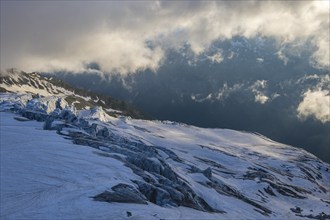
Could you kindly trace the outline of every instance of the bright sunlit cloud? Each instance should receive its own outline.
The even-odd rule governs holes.
[[[311,91],[313,90],[309,90],[303,94],[304,98],[302,102],[299,105],[297,110],[298,110],[299,117],[304,118],[302,119],[309,117],[314,117],[324,123],[328,121],[330,121],[330,108],[329,110],[330,103],[330,99],[329,92],[324,90],[319,90]]]
[[[297,109],[298,115],[301,119],[305,119],[309,117],[313,117],[318,120],[324,123],[330,121],[330,95],[329,91],[330,87],[330,78],[328,74],[322,77],[314,76],[313,75],[306,78],[302,80],[310,78],[318,79],[319,83],[314,87],[316,88],[311,88],[306,91],[302,94],[303,100],[299,104]]]

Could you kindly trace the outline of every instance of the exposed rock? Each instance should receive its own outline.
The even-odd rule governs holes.
[[[172,187],[168,186],[164,186],[163,184],[163,189],[167,191],[170,195],[170,196],[174,203],[172,203],[178,206],[181,204],[182,204],[182,202],[184,198],[184,197],[183,193],[182,193],[176,189]]]
[[[311,219],[323,220],[330,219],[330,215],[328,215],[323,212],[319,213],[321,214],[315,215],[310,214],[308,215],[296,214],[297,216],[302,217],[308,218]]]
[[[134,157],[129,157],[127,160],[131,163],[144,170],[149,172],[159,174],[163,174],[164,170],[164,168],[160,162],[157,158],[153,158],[141,157],[138,155]]]
[[[25,121],[30,121],[30,119],[23,117],[14,117],[15,120],[24,122]]]
[[[125,184],[121,183],[111,188],[113,192],[106,191],[92,198],[97,201],[111,202],[128,203],[147,204],[146,199],[141,193],[132,186]]]
[[[167,166],[164,168],[163,175],[163,176],[170,180],[177,182],[178,180],[177,176],[169,166]]]
[[[299,207],[295,207],[297,208],[290,208],[291,211],[297,213],[301,213],[303,210]]]
[[[197,167],[192,165],[191,167],[190,165],[190,172],[193,173],[199,173],[203,171]]]
[[[68,109],[64,109],[63,111],[62,109],[59,115],[59,119],[60,118],[66,121],[67,122],[75,123],[78,119],[74,112],[72,110]]]
[[[151,202],[155,204],[163,206],[170,203],[171,199],[170,194],[166,191],[159,187],[155,187],[154,185],[146,183],[139,181],[135,181],[136,185],[137,184],[139,189],[142,194],[144,194],[147,199]]]
[[[21,113],[22,116],[27,118],[31,120],[41,121],[45,121],[48,117],[48,114],[43,112],[38,112],[25,109],[22,109],[20,113]]]
[[[275,194],[270,186],[266,187],[268,188],[264,188],[264,191],[270,195],[275,196],[277,195]]]
[[[201,173],[206,177],[210,179],[212,176],[212,170],[209,166],[207,169],[203,170],[202,170],[195,166],[190,166],[190,172],[195,173]]]
[[[43,129],[48,130],[52,130],[53,128],[52,123],[53,125],[54,119],[54,117],[49,116],[45,121],[43,127]]]
[[[205,169],[202,173],[208,178],[210,179],[212,176],[212,170],[209,166],[209,168]]]

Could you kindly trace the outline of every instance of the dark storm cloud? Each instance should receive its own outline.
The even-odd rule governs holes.
[[[1,68],[16,67],[29,71],[36,70],[42,71],[65,70],[77,72],[84,70],[87,63],[97,63],[101,71],[110,72],[114,71],[124,74],[138,70],[148,68],[156,70],[162,62],[166,48],[178,48],[185,43],[189,43],[193,51],[198,54],[206,50],[213,41],[219,39],[229,39],[235,35],[250,37],[258,35],[277,38],[280,45],[287,42],[312,40],[317,49],[311,59],[319,67],[329,67],[329,6],[328,1],[219,1],[212,2],[186,1],[125,2],[115,1],[44,1],[1,1]],[[152,48],[146,42],[154,42]]]

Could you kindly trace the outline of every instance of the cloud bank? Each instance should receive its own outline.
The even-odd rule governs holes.
[[[156,70],[162,62],[168,48],[176,49],[185,44],[189,44],[196,55],[205,51],[216,40],[223,39],[229,39],[237,35],[244,36],[249,38],[257,36],[274,37],[281,46],[291,42],[299,42],[303,46],[305,41],[311,41],[316,48],[311,60],[316,67],[323,68],[329,68],[329,1],[214,1],[201,2],[193,1],[157,1],[153,2],[87,1],[23,1],[1,1],[1,69],[15,67],[30,71],[56,71],[61,70],[79,72],[86,70],[89,63],[97,63],[101,71],[125,74],[148,68]],[[214,62],[221,62],[221,56],[214,56]]]

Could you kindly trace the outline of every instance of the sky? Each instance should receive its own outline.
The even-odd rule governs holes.
[[[243,36],[249,38],[257,36],[271,37],[277,40],[279,46],[289,42],[294,43],[298,49],[307,41],[311,41],[316,48],[309,61],[318,68],[329,68],[329,0],[318,1],[1,1],[1,69],[14,67],[28,71],[71,71],[77,73],[88,70],[88,63],[97,63],[101,71],[107,73],[116,72],[123,75],[146,69],[156,71],[163,63],[167,49],[174,49],[182,47],[182,45],[189,44],[195,54],[204,53],[216,39],[230,39],[234,36]],[[221,56],[215,56],[213,61],[221,61]]]

